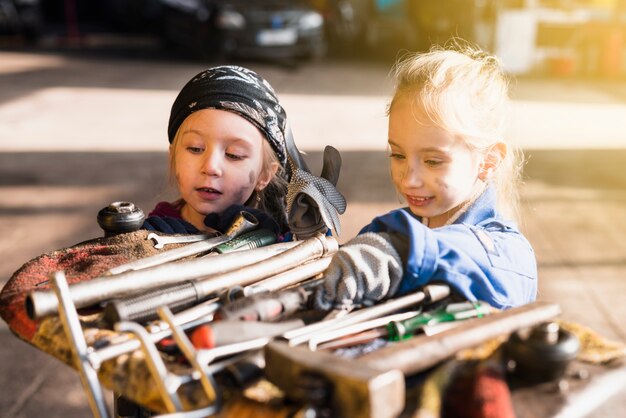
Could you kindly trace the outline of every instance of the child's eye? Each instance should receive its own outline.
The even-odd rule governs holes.
[[[440,165],[444,162],[440,160],[436,160],[430,159],[429,160],[425,160],[425,164],[431,167],[435,167]]]
[[[405,159],[405,156],[403,154],[397,153],[392,153],[394,152],[390,153],[389,157],[393,159]]]
[[[197,147],[190,146],[186,147],[187,150],[188,151],[193,154],[200,154],[202,153],[204,149],[201,147]]]
[[[243,155],[226,152],[228,153],[225,154],[227,158],[236,161],[242,160],[246,157]]]

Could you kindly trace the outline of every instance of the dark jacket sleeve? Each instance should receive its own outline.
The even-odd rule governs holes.
[[[168,234],[197,234],[201,232],[193,225],[181,219],[167,216],[166,217],[154,216],[149,216],[144,222],[141,229],[143,229],[160,232]]]

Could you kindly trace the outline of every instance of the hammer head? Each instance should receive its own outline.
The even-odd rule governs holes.
[[[322,377],[329,383],[330,392],[330,405],[335,416],[346,418],[390,418],[397,417],[405,407],[405,383],[403,374],[397,370],[382,371],[371,367],[364,363],[339,357],[323,351],[313,351],[301,346],[291,347],[286,342],[275,341],[265,346],[266,377],[288,395],[293,395],[300,377],[312,373]]]

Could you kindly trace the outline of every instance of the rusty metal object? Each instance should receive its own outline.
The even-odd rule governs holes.
[[[77,283],[86,282],[101,275],[113,266],[156,254],[159,251],[154,249],[152,242],[145,239],[150,231],[140,230],[139,231],[86,241],[67,248],[60,249],[43,254],[27,262],[13,274],[0,293],[0,315],[6,322],[14,333],[26,341],[31,341],[38,329],[40,321],[32,320],[24,309],[26,296],[30,291],[48,291],[53,300],[57,300],[50,288],[50,273],[57,271],[64,271],[71,289]]]
[[[424,370],[452,356],[460,350],[472,347],[493,338],[509,334],[517,330],[543,322],[557,316],[560,312],[559,305],[543,302],[536,302],[531,304],[496,313],[489,316],[465,321],[462,325],[432,336],[420,336],[390,345],[371,353],[360,356],[356,360],[341,358],[323,351],[311,351],[300,346],[291,347],[287,342],[273,342],[265,348],[266,366],[266,374],[269,380],[289,393],[293,384],[302,373],[316,373],[324,377],[331,385],[333,411],[346,418],[396,417],[404,406],[404,375],[411,375]],[[401,399],[394,398],[401,392]],[[396,385],[403,386],[399,390]]]
[[[347,418],[363,417],[378,418],[390,418],[398,416],[404,407],[405,399],[405,386],[404,377],[399,370],[384,370],[361,363],[355,368],[355,363],[323,351],[312,352],[304,347],[290,347],[286,342],[276,341],[267,345],[264,351],[266,364],[266,375],[270,381],[292,396],[295,389],[294,384],[301,375],[309,373],[319,375],[330,383],[331,398],[331,407],[335,415]]]

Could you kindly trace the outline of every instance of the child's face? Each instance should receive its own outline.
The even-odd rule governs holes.
[[[423,110],[404,99],[394,102],[389,115],[389,143],[391,150],[391,169],[392,179],[397,190],[406,200],[411,210],[415,215],[429,218],[429,227],[443,226],[457,208],[470,199],[476,191],[481,164],[481,158],[470,150],[461,138],[432,124],[425,124],[419,121],[428,121]]]
[[[210,213],[220,213],[233,204],[243,204],[248,200],[254,191],[264,189],[274,173],[263,173],[263,146],[264,136],[257,128],[241,116],[231,112],[213,109],[203,109],[192,114],[185,120],[179,129],[176,142],[170,147],[173,157],[174,170],[180,194],[185,203],[181,211],[183,218],[200,229],[206,229],[203,223],[204,217]]]

